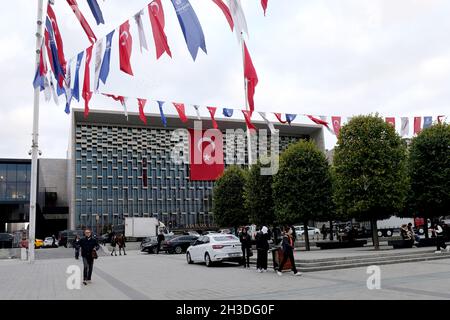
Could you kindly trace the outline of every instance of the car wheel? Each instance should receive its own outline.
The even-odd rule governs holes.
[[[387,230],[386,233],[387,236],[390,237],[392,236],[392,231],[391,230]]]
[[[193,264],[193,261],[192,261],[190,253],[188,252],[186,255],[187,263],[189,264]]]
[[[208,253],[206,253],[205,256],[205,263],[207,267],[211,267],[213,263],[212,262]]]
[[[382,231],[378,231],[378,236],[381,237],[382,237],[383,234]]]
[[[181,254],[183,250],[182,249],[180,246],[176,246],[178,247],[175,247],[174,252],[177,254]]]

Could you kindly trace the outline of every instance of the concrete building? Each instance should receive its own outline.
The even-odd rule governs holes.
[[[129,113],[128,120],[122,112],[100,111],[91,111],[88,118],[84,118],[82,110],[73,110],[67,171],[69,175],[68,184],[70,215],[69,224],[71,229],[89,226],[95,230],[102,230],[104,226],[124,224],[124,217],[156,217],[165,223],[177,227],[190,227],[207,226],[213,224],[212,207],[212,197],[213,181],[191,181],[189,177],[189,164],[174,164],[170,158],[170,152],[177,142],[173,140],[172,133],[179,128],[194,128],[194,118],[184,123],[176,116],[166,115],[168,125],[164,128],[159,114],[147,114],[148,125],[143,125],[137,113]],[[322,127],[317,125],[274,125],[280,132],[279,151],[284,150],[290,143],[303,139],[311,139],[324,151],[324,140]],[[228,119],[217,119],[218,126],[224,134],[224,151],[228,145],[225,136],[225,129],[238,129],[247,130],[244,120]],[[211,118],[202,118],[203,129],[212,128]],[[264,122],[253,121],[254,125],[259,129],[268,129]],[[148,164],[148,174],[143,174],[143,163]],[[229,164],[234,159],[225,159],[225,165]]]

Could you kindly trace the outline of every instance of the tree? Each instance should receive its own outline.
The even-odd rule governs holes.
[[[238,166],[230,166],[225,170],[223,174],[215,183],[213,193],[213,212],[215,221],[219,226],[226,227],[234,227],[236,231],[238,226],[248,223],[248,214],[244,206],[244,198],[243,196],[246,177],[246,172]]]
[[[428,218],[432,219],[439,216],[444,216],[450,214],[450,125],[446,124],[436,124],[422,131],[419,135],[412,139],[409,157],[409,172],[411,184],[410,193],[410,201],[411,207],[417,215],[425,218],[425,234],[428,238],[427,224],[426,219]]]
[[[288,147],[280,156],[280,165],[278,173],[273,178],[273,196],[277,220],[281,223],[289,225],[299,222],[303,222],[304,228],[306,250],[310,250],[308,232],[308,221],[327,214],[327,211],[330,207],[332,199],[332,189],[329,165],[323,153],[317,148],[313,142],[302,140]]]
[[[406,147],[393,127],[377,115],[356,116],[346,125],[341,128],[334,156],[335,186],[335,201],[340,213],[348,217],[371,222],[373,237],[373,242],[376,250],[380,249],[377,231],[377,219],[384,219],[401,212],[405,203],[408,187],[406,153]]]
[[[262,175],[261,172],[262,165],[259,162],[251,166],[248,172],[244,192],[245,206],[249,214],[250,222],[259,225],[269,225],[273,224],[275,219],[273,198],[272,195],[272,181],[273,183],[272,175]]]

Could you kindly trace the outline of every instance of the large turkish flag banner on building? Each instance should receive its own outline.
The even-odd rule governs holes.
[[[205,130],[207,131],[189,129],[190,139],[190,180],[195,181],[215,181],[221,176],[224,170],[223,143],[223,137],[220,130],[213,129]]]

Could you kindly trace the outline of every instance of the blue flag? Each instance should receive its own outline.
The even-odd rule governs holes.
[[[225,108],[223,108],[223,115],[226,117],[232,117],[233,113],[233,109]]]
[[[60,84],[59,80],[61,76],[64,78],[64,72],[59,60],[58,55],[58,49],[57,49],[53,30],[52,25],[48,17],[46,19],[46,28],[49,34],[49,39],[52,58],[54,71],[55,71],[55,75],[57,83],[57,88]],[[59,91],[57,95],[60,95]]]
[[[97,2],[97,0],[87,0],[87,1],[96,21],[97,25],[101,24],[100,23],[104,24],[105,23],[103,17],[102,12]]]
[[[292,120],[293,122],[296,117],[296,114],[287,114],[285,115],[286,117],[286,121],[290,124],[291,124]]]
[[[426,117],[424,117],[424,121],[423,126],[424,130],[426,128],[428,128],[432,126],[432,117],[430,116]]]
[[[104,55],[99,75],[99,77],[104,84],[106,84],[106,80],[109,74],[110,68],[110,60],[111,52],[112,38],[114,34],[114,29],[113,31],[109,33],[106,37],[106,46]]]
[[[78,102],[80,101],[79,84],[79,71],[81,64],[82,59],[84,54],[84,52],[80,52],[77,56],[77,61],[76,65],[74,82],[74,86],[72,90],[72,95]]]
[[[201,26],[197,16],[191,5],[188,0],[172,0],[173,5],[177,14],[178,19],[187,45],[190,53],[195,62],[199,47],[206,53],[207,53],[204,34]]]
[[[162,121],[165,128],[167,125],[167,120],[164,114],[163,109],[164,108],[162,108],[165,102],[163,101],[157,101],[159,106],[161,118]]]
[[[33,82],[33,86],[35,89],[39,87],[40,87],[40,91],[43,91],[44,89],[44,77],[40,75],[39,66],[38,66],[35,74]]]

